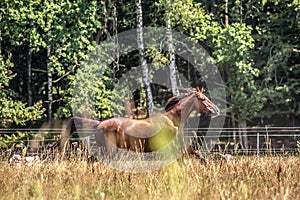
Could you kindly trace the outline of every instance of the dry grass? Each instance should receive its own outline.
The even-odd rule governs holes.
[[[238,157],[230,163],[224,163],[214,160],[209,160],[207,164],[200,163],[198,160],[185,158],[159,171],[148,173],[136,174],[116,171],[100,163],[92,164],[88,164],[82,161],[45,163],[35,166],[27,166],[17,167],[9,166],[6,162],[1,163],[0,174],[0,198],[3,199],[148,199],[180,199],[178,200],[187,199],[300,199],[300,161],[299,157],[253,157]]]

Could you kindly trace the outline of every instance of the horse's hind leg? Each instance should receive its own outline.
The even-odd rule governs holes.
[[[106,134],[105,135],[105,146],[107,151],[107,155],[110,159],[114,158],[116,153],[117,153],[117,140],[115,132],[111,132]]]
[[[100,129],[95,133],[96,142],[100,149],[101,157],[105,159],[112,159],[115,155],[117,151],[116,141],[116,137],[114,133],[107,133]]]

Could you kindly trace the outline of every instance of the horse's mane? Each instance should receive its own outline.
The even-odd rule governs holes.
[[[165,111],[167,112],[174,108],[175,105],[180,102],[180,101],[188,96],[192,95],[194,93],[191,91],[187,92],[189,93],[184,93],[180,95],[172,97],[168,100],[165,106]]]

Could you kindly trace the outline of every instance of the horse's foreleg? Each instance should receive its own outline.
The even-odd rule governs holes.
[[[187,151],[188,155],[193,155],[197,157],[200,161],[205,163],[206,161],[205,157],[199,152],[199,150],[194,149],[191,144],[190,147],[189,145],[186,149],[186,153]]]

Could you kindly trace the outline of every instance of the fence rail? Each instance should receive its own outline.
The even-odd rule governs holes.
[[[191,139],[198,138],[198,140],[207,143],[213,141],[214,143],[214,148],[210,149],[210,151],[238,152],[244,152],[258,154],[268,152],[277,153],[286,152],[299,153],[300,147],[300,127],[248,127],[243,129],[237,128],[193,128],[185,129],[186,137]],[[39,135],[39,137],[18,139],[15,138],[11,140],[1,141],[0,142],[4,143],[8,146],[19,143],[25,144],[28,147],[33,142],[37,142],[41,144],[47,144],[57,142],[63,129],[37,129],[39,128],[5,129],[1,128],[0,131],[0,136],[21,133],[32,133]],[[242,130],[242,134],[247,134],[248,144],[247,148],[243,148],[240,144],[240,138],[238,132]],[[89,137],[85,137],[85,143],[89,144],[94,143],[94,140]],[[88,132],[94,130],[84,130]],[[54,135],[57,139],[52,139]],[[48,138],[45,138],[46,134]]]

